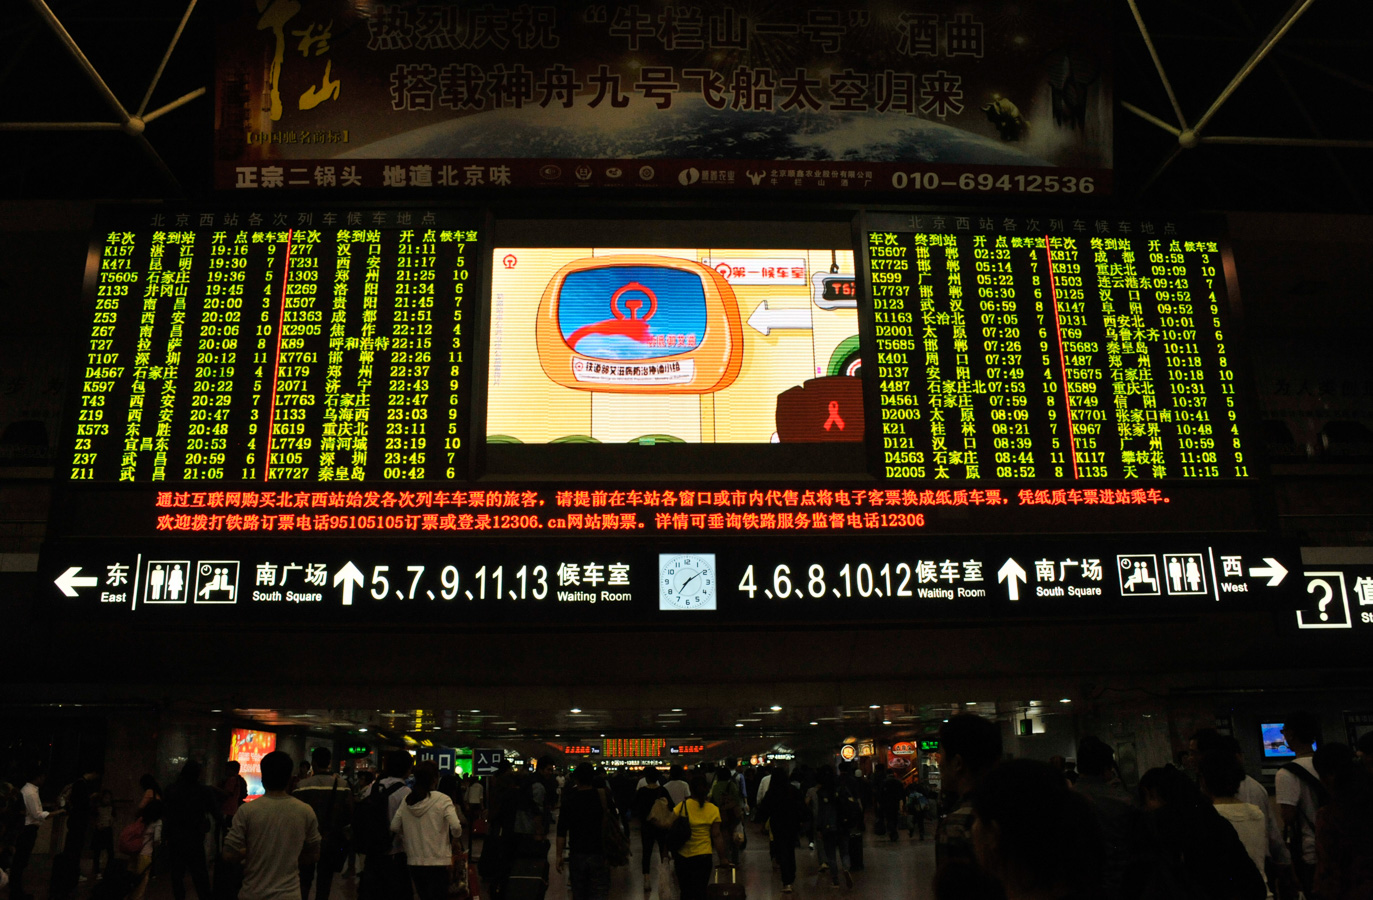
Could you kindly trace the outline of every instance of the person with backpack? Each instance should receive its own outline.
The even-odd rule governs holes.
[[[1296,758],[1281,766],[1275,777],[1275,797],[1285,827],[1288,833],[1294,872],[1303,892],[1311,896],[1316,858],[1315,822],[1319,809],[1328,799],[1328,792],[1321,783],[1314,767],[1314,746],[1320,738],[1319,724],[1311,712],[1299,711],[1288,717],[1281,732]]]
[[[453,857],[461,851],[462,828],[451,798],[436,789],[439,769],[433,761],[424,761],[414,769],[414,785],[399,805],[390,825],[390,830],[400,836],[411,881],[420,900],[445,900],[452,877]]]
[[[129,856],[128,870],[134,882],[127,900],[143,900],[151,873],[153,854],[161,842],[163,803],[159,798],[150,801],[140,809],[135,820],[121,832],[118,849]]]
[[[817,772],[817,785],[813,799],[812,814],[820,844],[821,871],[830,871],[832,885],[839,886],[841,874],[847,888],[853,887],[853,879],[850,871],[849,824],[841,813],[841,792],[836,771],[829,766],[822,766]]]
[[[327,747],[316,747],[311,752],[312,776],[300,781],[292,795],[311,807],[315,811],[322,840],[319,862],[302,865],[300,875],[302,897],[308,895],[312,884],[317,883],[316,900],[329,900],[334,875],[342,869],[346,853],[346,830],[352,821],[353,807],[351,790],[339,773],[331,773],[332,753]]]
[[[412,897],[411,881],[406,865],[406,859],[402,842],[391,831],[390,826],[401,803],[410,791],[405,781],[413,764],[413,758],[405,750],[392,750],[384,758],[382,777],[373,783],[370,792],[356,804],[353,820],[353,838],[357,849],[365,858],[359,893],[361,900],[394,900]]]
[[[1268,886],[1248,854],[1238,833],[1181,769],[1170,766],[1151,769],[1141,778],[1137,789],[1145,812],[1141,815],[1138,851],[1122,879],[1122,896],[1131,900],[1189,900],[1193,898],[1215,898],[1219,900],[1265,900]],[[975,797],[980,799],[987,791],[980,787]],[[1004,775],[1007,769],[992,770]]]
[[[633,816],[640,822],[641,845],[641,866],[645,895],[652,891],[650,876],[654,845],[658,847],[661,867],[668,865],[670,858],[664,839],[664,829],[654,821],[655,808],[661,816],[674,806],[671,795],[660,783],[661,774],[656,767],[650,766],[645,769],[643,778],[633,796]]]
[[[719,810],[721,818],[721,828],[728,852],[724,860],[733,865],[738,865],[741,844],[735,837],[745,815],[745,807],[742,793],[735,778],[727,767],[722,765],[715,771],[715,782],[710,786],[709,796],[710,802]]]

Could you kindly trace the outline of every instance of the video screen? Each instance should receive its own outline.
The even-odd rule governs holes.
[[[777,248],[702,247],[640,248],[586,246],[578,247],[497,247],[494,252],[485,432],[488,444],[806,444],[862,441],[864,432],[854,261],[852,250]]]
[[[1265,759],[1288,759],[1295,758],[1295,754],[1288,746],[1282,732],[1284,723],[1263,723],[1261,726],[1263,755]]]
[[[232,729],[230,759],[238,761],[240,765],[240,774],[247,783],[247,801],[252,801],[264,795],[264,789],[261,779],[261,762],[263,757],[276,749],[276,733],[248,729]]]

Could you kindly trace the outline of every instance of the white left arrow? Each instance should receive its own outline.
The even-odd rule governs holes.
[[[796,330],[809,330],[813,328],[810,307],[799,309],[769,309],[767,301],[763,300],[748,319],[749,325],[765,336],[769,335],[770,331],[783,329]]]
[[[1010,601],[1019,601],[1019,587],[1021,583],[1027,581],[1027,573],[1014,558],[1009,558],[998,571],[998,581],[1007,583]]]
[[[362,588],[364,581],[363,573],[349,560],[335,575],[333,579],[333,585],[337,587],[342,583],[342,605],[347,606],[352,605],[352,600],[354,587]]]
[[[99,580],[97,576],[77,577],[82,567],[71,567],[55,579],[54,583],[62,592],[65,596],[73,598],[78,596],[77,587],[93,587],[97,585]]]

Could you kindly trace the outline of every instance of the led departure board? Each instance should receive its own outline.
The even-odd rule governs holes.
[[[1229,309],[1226,271],[1217,227],[1183,227],[1168,221],[951,214],[869,215],[864,228],[876,367],[869,385],[881,434],[881,475],[887,479],[974,482],[1054,479],[1071,486],[1108,481],[1153,485],[1167,482],[1245,479],[1251,475],[1245,424],[1237,389],[1238,349]]]
[[[1285,588],[1290,549],[1265,541],[1261,467],[1251,460],[1231,266],[1219,223],[830,210],[809,220],[547,219],[437,208],[337,207],[273,211],[114,210],[103,216],[91,245],[65,440],[71,464],[57,491],[39,571],[55,612],[89,609],[167,621],[365,621],[401,610],[417,622],[551,625],[771,620],[882,622],[898,618],[1164,613],[1268,603]]]
[[[483,269],[480,219],[460,211],[378,210],[325,212],[127,213],[104,224],[90,259],[93,307],[88,332],[82,335],[70,475],[73,482],[187,483],[254,482],[286,484],[409,481],[465,477],[471,343]]]

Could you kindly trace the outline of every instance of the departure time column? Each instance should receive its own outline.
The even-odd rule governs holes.
[[[389,480],[422,480],[426,477],[427,417],[434,344],[434,312],[437,251],[436,234],[431,230],[418,235],[412,229],[400,232],[397,252],[391,342],[391,362],[387,387],[387,424],[384,457],[384,477]],[[399,434],[393,433],[392,424],[401,425]]]

